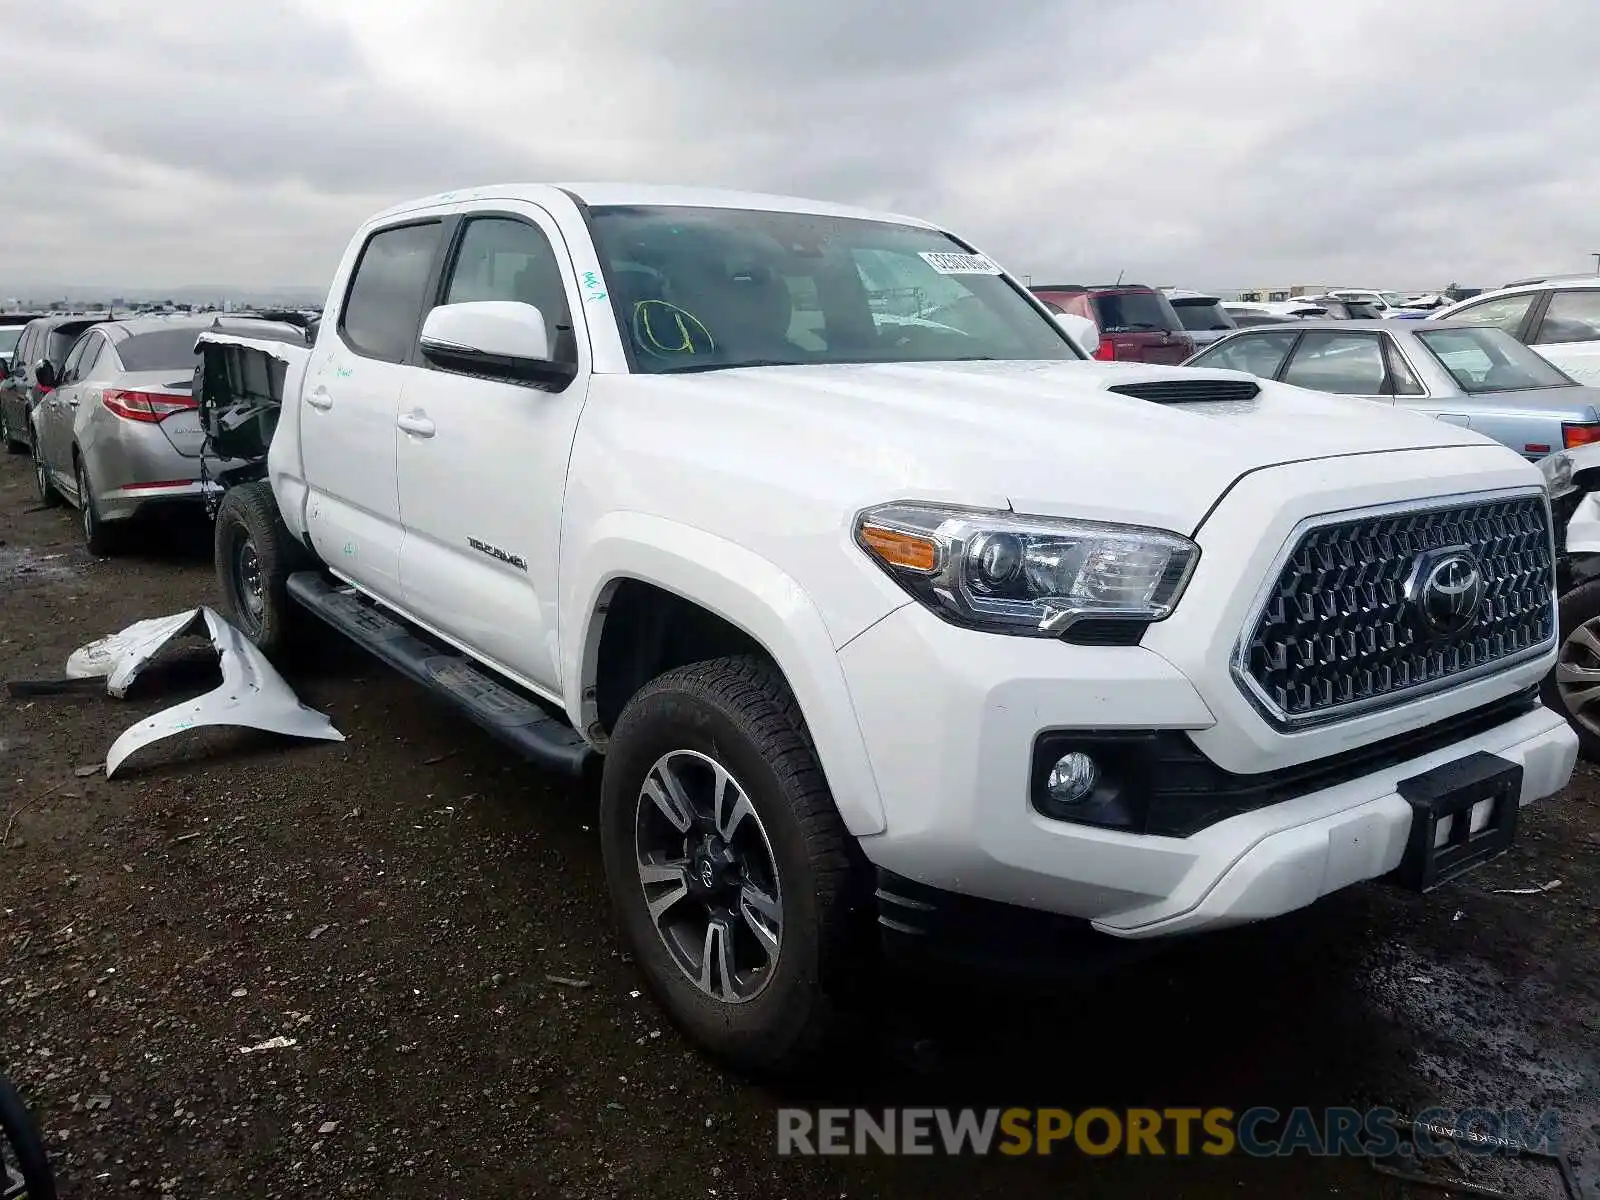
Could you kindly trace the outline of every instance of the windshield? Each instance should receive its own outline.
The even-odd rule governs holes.
[[[1416,336],[1451,375],[1464,392],[1471,394],[1568,386],[1574,386],[1576,382],[1545,359],[1499,328],[1484,327],[1419,331]]]
[[[1171,303],[1183,328],[1189,331],[1200,332],[1229,330],[1239,327],[1223,308],[1219,301],[1172,300]]]
[[[12,326],[10,327],[0,327],[0,354],[8,354],[12,352],[20,339],[24,326]]]
[[[603,206],[590,211],[605,278],[599,294],[608,295],[638,372],[657,373],[764,365],[1082,358],[1061,329],[999,273],[999,268],[937,231],[884,222],[797,213],[687,207]],[[601,281],[590,279],[583,284],[592,297]]]

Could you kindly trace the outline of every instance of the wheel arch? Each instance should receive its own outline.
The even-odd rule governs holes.
[[[686,614],[701,625],[689,644],[706,650],[687,661],[751,651],[770,659],[794,693],[840,815],[853,836],[868,836],[886,828],[881,800],[837,652],[822,617],[799,583],[769,560],[703,530],[636,513],[618,513],[601,519],[562,591],[560,641],[568,719],[602,750],[610,730],[606,719],[626,701],[604,691],[614,654],[606,650],[608,623],[613,635],[645,605],[660,603],[673,610],[657,616],[681,620]],[[623,690],[649,681],[635,673],[623,675]],[[662,669],[685,664],[667,660]]]

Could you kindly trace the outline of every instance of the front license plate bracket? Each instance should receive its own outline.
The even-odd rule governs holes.
[[[1424,893],[1505,852],[1515,842],[1523,771],[1521,764],[1479,751],[1399,782],[1395,791],[1411,805],[1413,815],[1406,848],[1395,874],[1396,884]],[[1487,824],[1475,831],[1471,828],[1473,810],[1484,801],[1491,803]],[[1449,823],[1445,842],[1437,845],[1439,827]]]

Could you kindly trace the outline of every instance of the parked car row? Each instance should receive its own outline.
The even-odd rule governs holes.
[[[49,316],[30,321],[22,330],[8,371],[0,383],[0,440],[10,452],[32,454],[38,499],[47,506],[66,502],[78,510],[86,545],[95,554],[113,553],[128,522],[180,506],[195,507],[205,500],[207,470],[225,469],[228,463],[205,463],[193,383],[197,365],[196,338],[205,329],[300,341],[304,332],[298,326],[244,316],[203,314],[112,319],[102,316]]]

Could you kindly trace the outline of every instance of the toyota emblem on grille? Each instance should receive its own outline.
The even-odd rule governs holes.
[[[1487,588],[1483,572],[1475,555],[1465,545],[1427,551],[1417,558],[1405,589],[1406,598],[1423,629],[1436,636],[1443,637],[1461,633],[1475,621]]]

